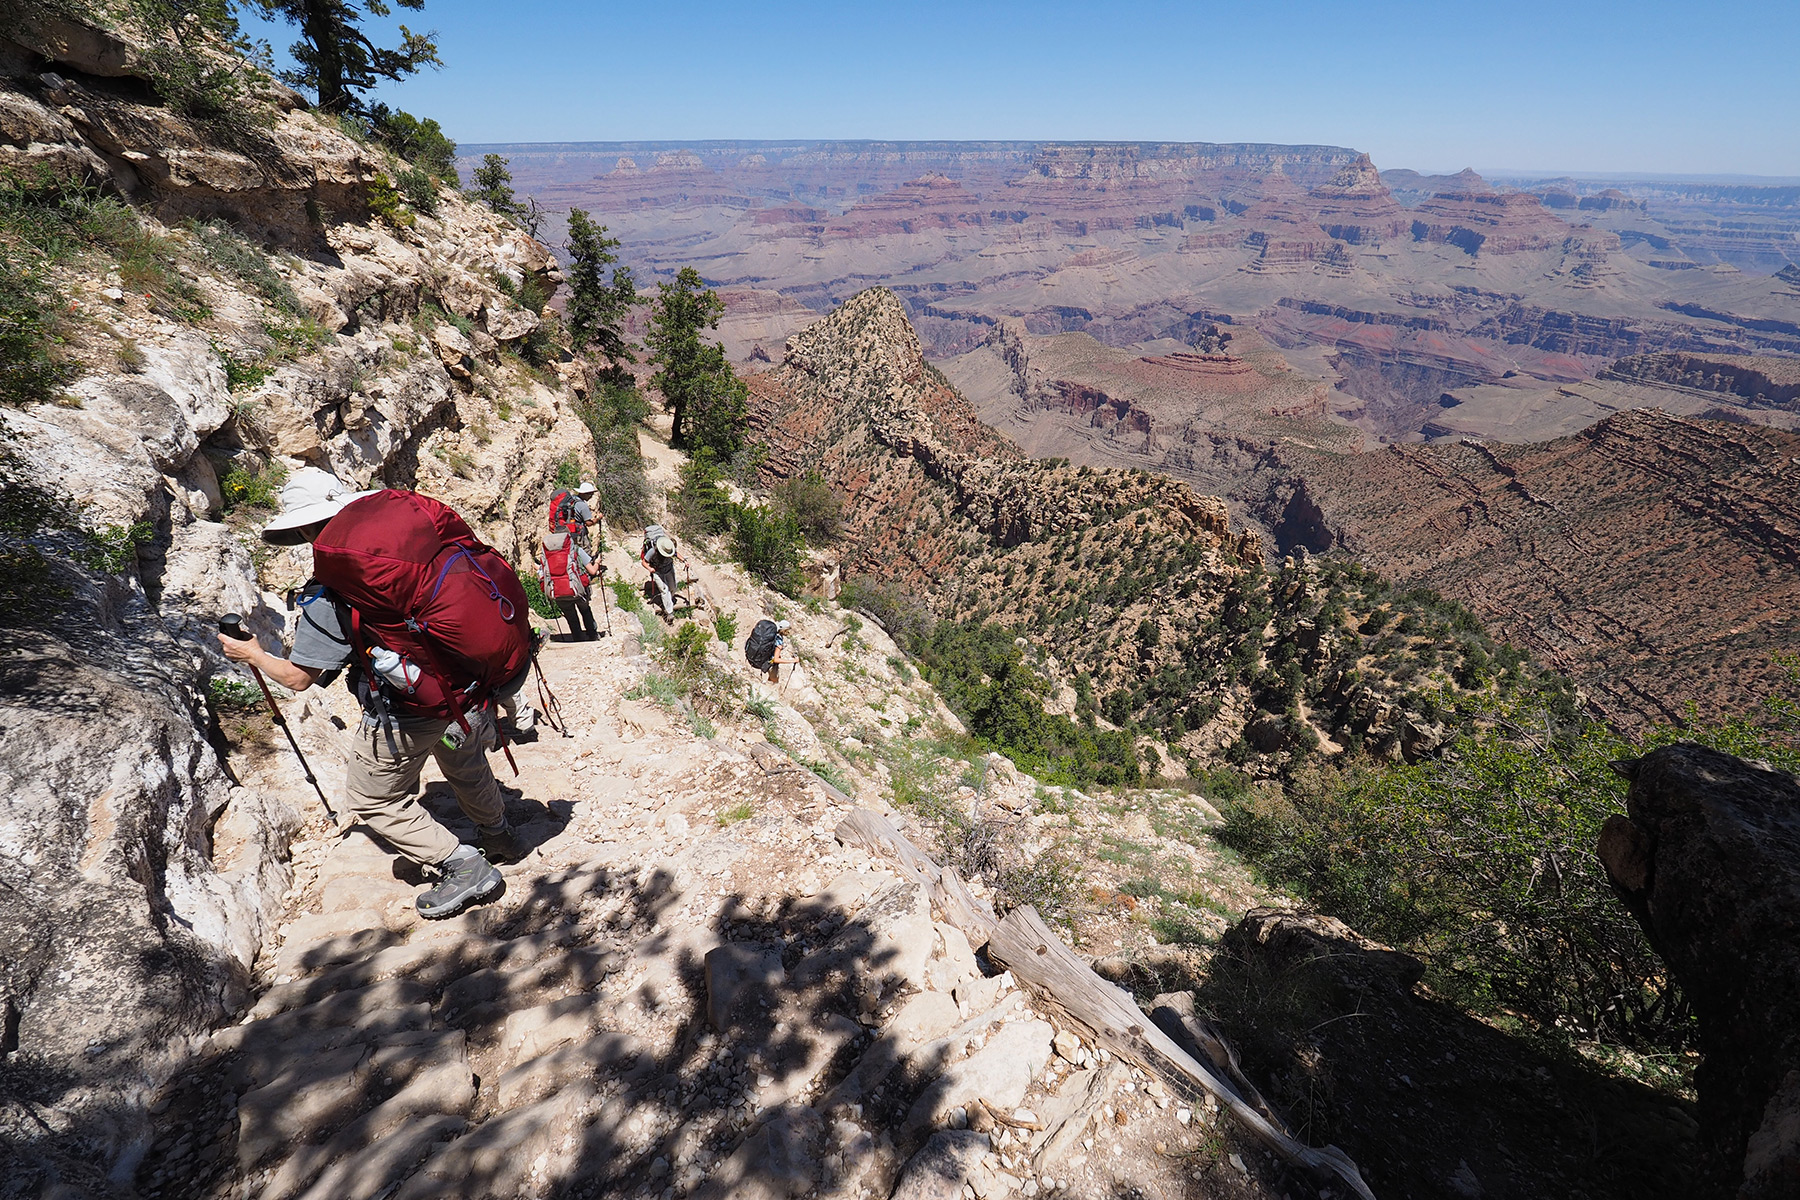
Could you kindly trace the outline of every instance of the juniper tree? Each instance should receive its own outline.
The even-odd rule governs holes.
[[[282,19],[299,27],[302,38],[289,49],[299,68],[281,74],[290,84],[314,90],[319,108],[333,113],[357,112],[362,109],[361,94],[384,80],[398,81],[427,67],[441,67],[435,31],[419,34],[400,24],[400,45],[393,47],[378,47],[360,28],[366,16],[387,17],[392,11],[386,0],[239,0],[245,5],[272,19]],[[425,0],[392,0],[402,8],[422,11]]]
[[[408,161],[453,187],[460,187],[461,181],[456,165],[457,145],[444,132],[436,119],[420,119],[402,110],[394,110],[382,103],[377,103],[369,109],[368,120],[375,133],[383,142]]]
[[[652,352],[651,361],[660,368],[651,382],[662,394],[672,417],[671,443],[682,447],[688,444],[687,420],[691,413],[706,430],[709,444],[730,424],[733,411],[739,413],[737,440],[720,458],[729,459],[741,444],[742,382],[737,381],[720,348],[702,340],[702,330],[715,329],[725,307],[714,291],[706,287],[697,270],[683,267],[674,281],[663,285],[654,304],[646,343]]]
[[[578,353],[590,347],[613,364],[636,361],[622,329],[629,310],[639,302],[631,268],[614,265],[618,258],[612,251],[621,243],[606,236],[606,226],[596,224],[584,210],[571,208],[568,220],[568,238],[565,247],[571,259],[567,277],[570,293],[565,316],[572,350]],[[609,283],[605,274],[608,266],[613,267]]]
[[[490,153],[484,156],[482,165],[473,172],[473,188],[471,194],[495,212],[507,216],[517,216],[521,210],[511,186],[512,180],[507,159],[501,155]]]

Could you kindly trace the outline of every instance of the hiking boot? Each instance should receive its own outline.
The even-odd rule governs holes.
[[[515,862],[524,856],[526,849],[520,842],[514,829],[508,822],[494,827],[478,826],[479,848],[489,862],[495,864],[505,864]]]
[[[504,884],[501,875],[489,861],[476,852],[465,857],[447,861],[438,868],[441,874],[439,882],[432,888],[418,896],[416,903],[420,916],[427,919],[440,919],[452,916],[470,905],[495,893]]]

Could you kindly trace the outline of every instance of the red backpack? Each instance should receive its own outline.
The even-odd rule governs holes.
[[[584,590],[592,583],[586,571],[571,568],[576,560],[576,549],[571,537],[565,537],[559,550],[546,548],[544,552],[546,572],[550,582],[552,598],[557,598],[578,595],[578,590],[572,584],[572,577],[578,577]]]
[[[530,665],[532,650],[526,597],[515,572],[498,553],[477,539],[465,521],[445,504],[411,492],[386,490],[350,503],[328,524],[313,544],[314,576],[350,606],[352,639],[359,660],[369,663],[368,635],[420,669],[420,676],[400,702],[409,713],[455,721],[467,729],[465,712],[485,704],[498,688],[516,678]]]
[[[552,496],[549,505],[548,527],[553,532],[566,532],[573,535],[586,528],[586,523],[573,516],[570,499],[571,493],[565,489],[557,492]]]

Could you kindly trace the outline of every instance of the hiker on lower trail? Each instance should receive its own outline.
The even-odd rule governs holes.
[[[590,504],[597,490],[591,482],[583,481],[573,491],[559,489],[553,493],[549,505],[548,522],[550,533],[562,532],[569,534],[576,545],[586,548],[590,545],[589,529],[596,521]]]
[[[800,659],[789,645],[786,634],[789,624],[786,620],[763,619],[758,621],[745,643],[746,659],[754,669],[765,672],[770,683],[779,683],[779,666],[797,663]]]
[[[660,607],[665,621],[673,623],[678,587],[676,571],[678,556],[677,543],[661,525],[653,524],[646,527],[639,560],[652,573],[645,585],[645,595]]]
[[[598,565],[585,549],[575,544],[570,534],[558,532],[544,536],[538,565],[541,590],[556,603],[574,638],[578,640],[596,640],[599,635],[589,601],[591,584],[596,577],[604,575],[604,565]]]
[[[261,533],[271,545],[313,544],[314,579],[305,588],[290,658],[275,657],[252,640],[219,639],[226,657],[258,667],[267,677],[297,693],[348,668],[346,682],[366,714],[352,736],[345,783],[350,809],[368,828],[400,853],[439,873],[437,884],[416,898],[421,917],[446,918],[501,889],[502,878],[492,863],[514,860],[521,852],[485,752],[498,741],[492,703],[515,698],[531,665],[533,648],[523,589],[502,556],[480,542],[457,514],[437,501],[405,491],[354,491],[323,469],[302,468],[281,489],[282,512]],[[432,816],[414,795],[427,757],[434,758],[465,813],[476,825],[480,849],[468,844]]]

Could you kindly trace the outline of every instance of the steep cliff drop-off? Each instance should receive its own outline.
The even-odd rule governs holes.
[[[292,619],[278,591],[306,577],[305,552],[269,554],[254,534],[266,516],[244,484],[272,487],[281,466],[325,466],[361,487],[414,487],[452,502],[509,555],[558,459],[586,441],[566,386],[525,376],[512,353],[539,320],[508,297],[529,274],[554,283],[554,262],[542,246],[446,189],[432,214],[390,208],[388,221],[369,212],[395,161],[297,107],[297,97],[271,85],[244,98],[250,118],[232,142],[156,101],[138,45],[105,32],[70,26],[0,37],[0,169],[44,204],[85,205],[160,264],[149,277],[108,243],[62,255],[43,270],[66,303],[65,349],[75,368],[62,401],[6,412],[9,498],[48,494],[70,508],[67,529],[8,526],[4,542],[8,602],[0,667],[0,1000],[5,1131],[18,1149],[83,1130],[80,1157],[125,1174],[146,1146],[144,1101],[189,1041],[235,1012],[290,882],[287,845],[318,802],[299,782],[284,742],[248,748],[233,777],[206,684],[222,666],[212,629],[219,614],[237,610],[269,645]],[[333,743],[295,714],[316,754]]]

